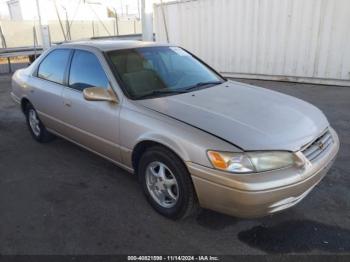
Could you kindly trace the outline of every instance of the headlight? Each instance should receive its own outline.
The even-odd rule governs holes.
[[[222,152],[212,151],[208,151],[208,156],[210,160],[214,167],[218,169],[235,173],[243,173],[260,172],[283,168],[291,166],[299,162],[296,158],[295,154],[289,152],[281,151],[252,152],[236,153]]]

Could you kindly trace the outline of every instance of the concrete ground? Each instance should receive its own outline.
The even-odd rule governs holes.
[[[39,144],[32,139],[26,127],[23,115],[10,98],[10,78],[3,75],[0,79],[0,254],[195,254],[231,254],[306,253],[316,254],[329,253],[350,253],[350,87],[343,87],[249,80],[244,81],[296,96],[314,104],[323,110],[340,136],[341,146],[338,158],[327,176],[312,192],[308,197],[295,207],[282,213],[260,219],[247,220],[234,218],[209,211],[204,211],[196,217],[182,221],[171,221],[155,213],[146,201],[141,191],[136,178],[103,159],[62,139],[58,139],[48,144]]]

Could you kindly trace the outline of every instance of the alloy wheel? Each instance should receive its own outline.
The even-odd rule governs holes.
[[[147,188],[150,194],[155,201],[161,206],[167,208],[171,208],[175,206],[178,200],[179,196],[179,189],[178,184],[176,178],[172,172],[165,164],[158,161],[154,161],[147,166],[146,171],[146,182]]]
[[[34,109],[30,109],[28,113],[29,123],[31,129],[35,136],[39,136],[41,131],[40,126],[40,122],[37,116],[37,114],[35,110]]]

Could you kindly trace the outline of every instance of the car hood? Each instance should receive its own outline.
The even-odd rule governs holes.
[[[232,81],[228,81],[220,85],[188,93],[151,99],[138,100],[139,103],[148,108],[176,119],[198,128],[221,138],[245,150],[283,150],[296,151],[316,137],[327,128],[329,124],[323,113],[316,107],[304,101],[281,93],[258,87]]]

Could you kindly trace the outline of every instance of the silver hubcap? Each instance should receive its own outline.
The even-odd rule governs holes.
[[[161,206],[166,208],[170,208],[174,206],[177,202],[179,194],[178,186],[177,181],[175,177],[169,168],[164,164],[160,162],[156,161],[149,164],[146,169],[146,180],[147,188],[150,194],[155,201]]]
[[[39,136],[40,135],[40,131],[39,120],[35,111],[36,110],[30,109],[29,112],[29,122],[31,129],[35,135],[35,136]]]

